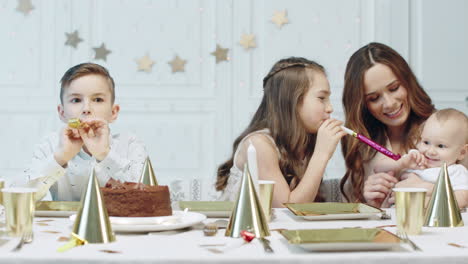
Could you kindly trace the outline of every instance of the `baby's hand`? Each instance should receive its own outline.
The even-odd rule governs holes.
[[[107,121],[100,119],[89,119],[82,121],[85,125],[78,130],[81,137],[86,147],[90,154],[96,158],[96,160],[101,161],[106,157],[110,150],[109,134],[110,133]]]
[[[58,146],[53,156],[59,165],[63,166],[77,154],[81,149],[83,145],[83,142],[79,133],[77,129],[70,128],[69,126],[65,126],[60,132]]]
[[[403,169],[425,169],[426,167],[426,161],[425,156],[418,151],[413,149],[411,150],[410,150],[408,154],[404,155],[401,159],[401,161]]]

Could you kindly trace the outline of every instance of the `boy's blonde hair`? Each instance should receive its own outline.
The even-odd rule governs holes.
[[[453,120],[459,122],[461,130],[461,135],[465,134],[465,144],[468,144],[468,119],[467,115],[460,111],[452,108],[447,108],[438,111],[433,114],[438,121],[442,123],[443,123],[449,120]]]
[[[93,63],[83,63],[75,66],[67,70],[63,76],[60,81],[61,85],[60,94],[60,101],[63,105],[63,96],[65,88],[69,86],[72,81],[81,77],[88,75],[99,75],[103,77],[108,81],[111,94],[111,101],[113,105],[115,98],[115,84],[113,79],[110,75],[109,71],[104,67],[100,65]]]

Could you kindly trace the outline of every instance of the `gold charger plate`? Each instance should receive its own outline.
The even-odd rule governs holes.
[[[285,203],[285,206],[292,212],[296,215],[301,217],[307,220],[329,220],[352,219],[360,219],[369,218],[374,216],[378,216],[384,212],[382,210],[365,204],[359,203],[335,203],[332,202],[328,203]]]
[[[385,230],[376,228],[371,228],[367,229],[363,228],[346,228],[342,229],[314,229],[292,230],[282,230],[281,233],[290,244],[296,245],[306,250],[321,251],[343,251],[366,250],[387,250],[399,248],[402,241],[395,235]]]
[[[35,212],[35,216],[40,217],[67,217],[74,214],[78,211],[80,206],[80,202],[74,201],[40,201],[36,203]]]
[[[225,201],[179,201],[179,206],[180,210],[189,209],[189,211],[196,212],[206,215],[208,217],[212,217],[223,218],[230,217],[234,204],[233,202]]]

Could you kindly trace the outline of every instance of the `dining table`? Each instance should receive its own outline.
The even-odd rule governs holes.
[[[66,244],[74,223],[67,217],[35,217],[33,225],[34,235],[33,241],[24,245],[20,250],[13,251],[19,240],[17,237],[9,237],[5,231],[4,215],[0,220],[0,264],[21,263],[29,264],[78,263],[94,263],[98,264],[111,263],[224,263],[244,264],[249,263],[304,263],[365,264],[408,263],[416,264],[421,263],[468,263],[468,226],[454,227],[423,227],[420,235],[409,235],[409,239],[422,250],[417,251],[408,243],[401,243],[396,247],[386,250],[338,250],[318,251],[308,250],[295,244],[291,244],[280,232],[284,230],[317,229],[374,228],[381,228],[396,234],[395,212],[394,208],[384,209],[392,219],[384,219],[377,217],[362,219],[318,220],[307,220],[294,214],[286,208],[274,208],[272,220],[268,223],[270,236],[266,237],[273,252],[265,251],[262,241],[256,238],[248,243],[242,239],[225,236],[225,229],[219,229],[214,236],[207,236],[203,231],[206,225],[220,219],[230,220],[227,218],[207,218],[189,227],[173,230],[142,232],[116,232],[116,241],[105,244],[88,244],[77,246],[63,252],[57,250]],[[468,213],[462,212],[463,222],[468,225]]]

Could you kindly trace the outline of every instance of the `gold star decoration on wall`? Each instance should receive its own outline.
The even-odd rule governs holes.
[[[95,52],[95,56],[94,59],[96,60],[101,59],[105,61],[107,61],[107,55],[111,53],[111,50],[106,49],[105,45],[103,42],[100,47],[94,48],[93,48]]]
[[[249,50],[251,48],[255,48],[256,46],[255,39],[255,35],[253,34],[243,34],[239,43],[240,45],[244,47],[245,50]]]
[[[283,25],[289,23],[287,16],[287,11],[286,9],[282,11],[275,11],[273,16],[271,20],[273,23],[277,25],[277,27],[281,29]]]
[[[144,55],[146,56],[141,57],[141,58],[136,60],[138,65],[138,71],[143,71],[149,73],[152,71],[152,68],[155,62],[152,60],[148,54]]]
[[[228,59],[227,54],[229,50],[228,48],[222,48],[218,43],[216,46],[216,50],[210,54],[216,57],[216,63],[222,62],[223,61],[227,61]]]
[[[31,0],[18,0],[18,5],[16,9],[17,11],[22,13],[26,16],[34,9],[34,5],[33,7]]]
[[[78,31],[76,30],[72,33],[65,33],[65,34],[67,38],[65,45],[71,46],[76,49],[78,44],[83,41],[78,35]]]
[[[185,65],[187,62],[186,60],[182,60],[179,56],[176,55],[173,60],[168,62],[168,64],[170,64],[172,69],[172,73],[179,72],[184,72],[185,70]]]

